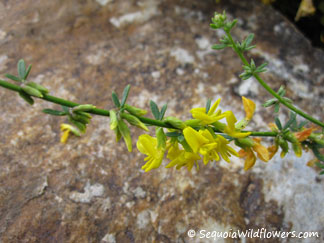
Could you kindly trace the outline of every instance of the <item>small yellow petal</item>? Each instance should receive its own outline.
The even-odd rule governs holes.
[[[256,161],[256,158],[252,150],[251,149],[247,149],[249,150],[245,152],[247,152],[247,157],[245,161],[244,168],[245,172],[246,171],[253,167]]]
[[[61,138],[60,142],[65,144],[68,138],[70,131],[69,130],[65,130],[62,135]]]
[[[220,97],[213,105],[209,110],[208,113],[208,115],[212,115],[216,110],[221,100]]]
[[[190,127],[186,127],[183,131],[184,136],[187,142],[192,149],[194,153],[197,153],[200,148],[203,144],[208,143],[208,139],[207,139],[198,132],[192,128]]]
[[[252,100],[245,98],[247,97],[242,96],[242,100],[244,108],[246,114],[246,118],[247,120],[251,120],[255,111],[256,106],[254,102]]]
[[[257,151],[258,158],[265,162],[269,161],[270,158],[268,149],[262,145],[258,143],[256,143],[253,147],[253,149],[256,153]]]

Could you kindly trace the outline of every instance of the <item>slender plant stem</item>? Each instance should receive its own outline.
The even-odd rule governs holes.
[[[74,107],[80,105],[79,103],[72,102],[64,99],[53,96],[47,94],[43,94],[43,97],[38,99],[42,99],[50,102],[68,107]],[[140,119],[143,123],[150,125],[162,127],[167,128],[176,129],[178,129],[165,122],[144,117],[140,116],[136,118]],[[0,80],[0,86],[1,86],[10,90],[17,92],[21,91],[21,87],[3,80]],[[87,112],[92,114],[104,116],[109,116],[109,110],[95,108]],[[257,132],[251,131],[251,135],[249,136],[261,136],[274,137],[278,134],[275,132]],[[33,97],[36,98],[38,97]]]
[[[316,119],[302,111],[286,101],[279,95],[265,82],[263,80],[257,73],[253,74],[253,75],[258,82],[266,89],[266,91],[276,98],[278,99],[278,101],[291,110],[308,120],[324,128],[324,123]],[[250,66],[250,65],[246,59],[243,54],[238,48],[231,35],[230,32],[226,31],[227,36],[231,42],[232,45],[235,52],[237,53],[241,60],[245,65]]]

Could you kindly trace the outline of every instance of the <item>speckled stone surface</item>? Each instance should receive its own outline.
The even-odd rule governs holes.
[[[187,230],[226,231],[260,229],[290,231],[318,231],[321,238],[297,239],[217,239],[222,242],[322,242],[324,238],[324,212],[322,208],[324,197],[324,182],[315,170],[305,165],[313,156],[305,153],[299,160],[291,153],[284,159],[276,157],[267,164],[260,162],[249,172],[243,172],[243,161],[236,159],[230,164],[222,162],[202,166],[200,172],[160,168],[147,174],[140,170],[144,158],[136,149],[130,154],[122,143],[115,144],[113,132],[109,131],[109,118],[95,116],[85,135],[80,138],[71,138],[66,145],[60,144],[59,124],[66,120],[41,114],[41,109],[56,106],[39,100],[31,108],[13,92],[0,88],[1,115],[0,120],[0,242],[213,242],[213,239],[188,238]],[[240,98],[243,94],[257,103],[257,110],[251,127],[266,130],[268,122],[272,122],[272,110],[265,110],[260,105],[270,97],[254,80],[240,81],[241,63],[231,50],[214,52],[210,48],[223,34],[208,27],[214,11],[226,10],[230,18],[237,17],[239,21],[233,35],[238,38],[254,31],[257,47],[250,54],[258,64],[269,61],[269,72],[262,76],[277,90],[281,84],[287,85],[287,95],[300,107],[323,121],[324,91],[324,52],[311,47],[309,42],[285,19],[268,6],[263,6],[257,1],[222,1],[218,4],[213,1],[150,0],[142,1],[93,0],[81,1],[8,0],[0,2],[0,73],[14,73],[20,57],[33,64],[30,78],[49,88],[53,95],[83,103],[91,103],[100,108],[112,108],[110,93],[114,90],[120,94],[127,83],[132,85],[129,103],[147,109],[150,98],[160,104],[169,103],[167,114],[188,120],[190,108],[204,105],[208,97],[214,100],[222,96],[221,109],[226,110],[232,109],[239,119],[244,116]],[[132,129],[134,146],[140,131]],[[287,112],[280,117],[285,120]]]

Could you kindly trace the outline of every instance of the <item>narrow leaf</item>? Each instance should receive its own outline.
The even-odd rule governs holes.
[[[62,116],[66,115],[66,112],[57,110],[49,109],[43,109],[42,112],[50,115],[58,116]]]
[[[206,115],[208,113],[211,105],[211,100],[209,97],[206,104]]]
[[[278,103],[276,103],[274,107],[274,112],[277,113],[278,113],[280,108],[280,104]]]
[[[284,130],[290,127],[296,119],[296,113],[292,112],[290,112],[290,119],[288,121],[284,126],[283,130]]]
[[[300,129],[309,123],[307,122],[309,121],[304,121],[300,122],[300,124],[298,125],[298,129]]]
[[[252,43],[254,36],[254,34],[249,34],[247,38],[245,39],[245,43],[246,47],[250,46],[251,42]]]
[[[216,50],[220,50],[225,48],[228,46],[225,44],[216,44],[212,46],[212,49]]]
[[[117,108],[120,108],[121,104],[120,106],[120,102],[116,93],[113,91],[112,94],[112,99],[114,103]]]
[[[159,120],[160,116],[160,114],[157,104],[153,101],[151,99],[150,103],[150,107],[153,115],[154,115],[155,119]]]
[[[279,130],[282,130],[282,125],[279,118],[277,117],[275,117],[275,123]]]
[[[21,58],[18,62],[17,68],[18,70],[18,74],[21,79],[24,79],[26,73],[26,69],[24,60],[22,59]]]
[[[9,74],[5,74],[6,77],[14,81],[21,82],[23,81],[19,78],[13,75]]]
[[[168,132],[167,131],[166,136],[171,137],[178,137],[183,134],[176,132]]]
[[[130,89],[130,85],[128,84],[125,88],[123,92],[121,104],[120,106],[123,107],[125,105]]]
[[[31,70],[32,66],[33,65],[29,65],[25,74],[24,78],[22,79],[26,80]]]
[[[160,112],[159,120],[162,120],[164,117],[165,113],[167,109],[167,104],[164,104]]]

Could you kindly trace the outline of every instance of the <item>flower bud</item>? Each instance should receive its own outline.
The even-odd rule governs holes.
[[[26,85],[35,89],[39,90],[41,93],[46,94],[49,92],[48,89],[41,85],[34,82],[28,82]]]
[[[111,130],[115,130],[117,128],[118,124],[117,116],[114,110],[110,110],[109,112],[110,116],[110,128]]]
[[[281,155],[280,153],[281,158],[283,158],[289,150],[289,147],[287,141],[280,137],[278,139],[278,143],[282,150]]]
[[[297,157],[301,157],[302,153],[301,143],[300,145],[300,143],[293,143],[292,145],[293,151],[294,149],[295,154]]]
[[[235,124],[235,129],[241,130],[245,128],[248,124],[250,120],[247,120],[246,118],[244,119],[243,119]]]
[[[197,119],[191,119],[184,121],[184,123],[185,125],[193,127],[201,125],[201,121]]]
[[[157,146],[158,149],[161,148],[165,149],[166,147],[166,139],[167,139],[162,127],[157,127],[159,128],[156,128]]]
[[[32,96],[39,97],[37,98],[41,98],[43,97],[42,93],[38,90],[29,86],[25,85],[22,85],[21,87],[23,91],[24,91],[28,94]]]
[[[298,140],[294,134],[290,132],[289,132],[285,134],[284,135],[284,139],[285,139],[292,143],[298,143]]]
[[[171,125],[176,128],[180,129],[184,129],[186,126],[184,122],[177,118],[173,117],[169,116],[171,117],[167,117],[163,120],[167,123]]]
[[[78,121],[84,124],[86,124],[90,123],[90,119],[86,116],[79,114],[73,114],[73,116],[72,116],[74,120]]]
[[[147,111],[133,106],[126,104],[125,103],[124,107],[128,112],[135,116],[143,116],[147,114]]]
[[[74,112],[81,111],[89,111],[97,107],[90,104],[83,104],[81,105],[80,105],[73,107],[72,111]]]
[[[132,150],[132,142],[130,134],[130,130],[129,129],[124,121],[120,119],[119,121],[118,119],[118,130],[120,131],[121,135],[123,138],[127,147],[128,151],[131,152]]]
[[[144,123],[143,123],[136,117],[132,115],[126,113],[122,113],[121,116],[123,118],[127,120],[130,124],[138,127],[146,131],[150,131],[149,130]]]
[[[246,138],[241,138],[235,139],[235,145],[236,145],[244,149],[244,148],[248,147],[252,147],[255,143],[254,142],[251,138],[245,137]]]

